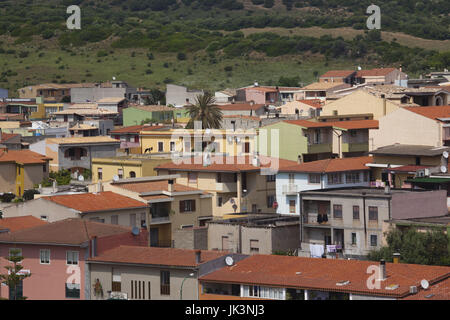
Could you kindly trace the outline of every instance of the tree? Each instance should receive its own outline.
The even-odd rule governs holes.
[[[222,112],[219,108],[215,103],[215,98],[209,93],[204,93],[206,94],[196,96],[195,104],[187,106],[187,110],[191,119],[190,120],[187,125],[187,128],[194,129],[194,122],[199,120],[202,124],[202,129],[213,128],[217,129],[221,127],[222,117],[223,116]]]
[[[414,227],[403,231],[396,229],[390,230],[386,235],[386,240],[388,245],[377,250],[370,252],[368,256],[369,260],[378,261],[381,259],[392,262],[394,253],[400,253],[403,263],[434,265],[450,265],[450,249],[448,237],[442,230],[435,229],[425,232],[419,232]]]
[[[11,300],[25,300],[27,297],[17,297],[17,289],[19,284],[26,278],[30,277],[32,273],[24,273],[20,271],[24,268],[20,263],[23,259],[23,256],[20,255],[20,249],[11,249],[10,252],[10,256],[6,258],[8,260],[13,263],[13,266],[5,266],[5,270],[7,268],[8,274],[3,275],[2,273],[0,276],[1,283],[8,286],[13,295],[8,298]]]

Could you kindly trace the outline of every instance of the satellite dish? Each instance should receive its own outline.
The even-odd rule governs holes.
[[[358,66],[358,70],[362,70],[361,66]]]
[[[234,262],[233,258],[231,256],[227,256],[225,259],[225,263],[229,266],[232,266]]]
[[[140,231],[138,227],[133,227],[132,230],[132,234],[136,236],[139,235]]]
[[[117,182],[118,180],[119,182],[119,178],[118,175],[114,175],[113,177],[113,181]]]
[[[448,151],[444,151],[443,153],[443,157],[447,159],[448,159],[449,155]]]
[[[422,281],[421,279],[421,287],[426,290],[427,289],[429,288],[429,282],[427,280],[423,279]]]
[[[83,180],[84,182],[84,176],[80,175],[78,177],[78,181],[82,182]]]
[[[116,77],[114,76],[113,75],[112,80],[116,80]]]
[[[440,167],[440,169],[442,173],[446,173],[447,171],[447,167],[443,165],[443,166]]]

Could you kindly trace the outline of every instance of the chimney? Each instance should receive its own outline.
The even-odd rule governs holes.
[[[53,180],[52,188],[54,189],[52,189],[53,193],[56,193],[57,191],[57,184],[56,180]]]
[[[385,94],[381,94],[381,98],[383,99],[383,114],[385,117],[386,113],[386,98]]]
[[[302,156],[300,155],[299,154],[297,160],[298,164],[300,164],[304,161],[302,161]]]
[[[173,192],[174,190],[174,186],[173,188],[174,181],[173,179],[169,179],[168,182],[168,190],[169,192]]]
[[[380,280],[385,280],[386,278],[386,263],[384,259],[381,259],[380,262]]]
[[[97,184],[97,192],[99,193],[103,191],[103,186],[101,181],[100,180]]]
[[[400,253],[393,253],[393,263],[394,263],[398,264],[400,261]]]
[[[195,253],[195,260],[196,264],[199,264],[201,261],[201,250],[196,250]]]

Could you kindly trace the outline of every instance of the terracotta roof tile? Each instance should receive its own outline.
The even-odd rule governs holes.
[[[28,150],[10,150],[6,151],[0,151],[0,162],[13,162],[21,164],[44,164],[47,160],[51,160],[51,158],[45,156],[35,152]]]
[[[111,131],[112,135],[114,133],[138,133],[142,131],[150,131],[159,129],[164,128],[164,126],[160,126],[142,125],[138,125],[134,126],[131,126],[115,129]]]
[[[21,135],[17,134],[9,133],[3,133],[2,131],[1,136],[0,144],[1,143],[3,143],[8,141],[8,140]]]
[[[131,227],[127,227],[102,223],[79,219],[66,219],[55,222],[9,233],[1,234],[0,232],[0,242],[15,242],[38,243],[65,244],[80,245],[95,236],[100,237],[124,233],[131,232]]]
[[[373,157],[349,157],[351,158],[328,159],[313,161],[295,165],[291,167],[287,167],[279,170],[282,172],[303,172],[326,173],[337,172],[350,171],[369,170],[371,169],[365,165],[368,163],[373,163]]]
[[[125,263],[152,265],[156,265],[186,267],[194,267],[198,266],[202,263],[216,259],[226,255],[228,252],[218,251],[211,251],[201,250],[201,255],[200,264],[196,263],[196,250],[168,248],[147,247],[127,246],[122,246],[106,251],[97,257],[88,259],[90,261]]]
[[[149,192],[164,191],[168,191],[168,180],[158,181],[136,182],[128,183],[118,183],[120,184],[114,183],[113,185],[130,191],[142,193]],[[173,184],[174,192],[198,191],[201,191],[198,189],[179,184],[175,183]]]
[[[211,281],[229,283],[263,285],[282,287],[358,293],[368,295],[403,297],[409,294],[410,285],[419,285],[421,280],[425,279],[431,284],[450,277],[450,267],[386,263],[387,279],[381,282],[381,289],[369,289],[366,284],[370,275],[367,271],[369,266],[378,264],[377,262],[369,261],[312,258],[270,255],[254,255],[241,261],[230,267],[225,267],[200,278],[201,281]],[[391,290],[385,288],[391,285],[398,285],[397,289]],[[349,281],[348,285],[340,286],[336,284],[343,281]]]
[[[216,172],[235,172],[258,171],[264,168],[270,169],[271,164],[276,164],[278,161],[278,168],[281,169],[286,167],[290,167],[296,164],[297,162],[288,160],[268,157],[264,156],[260,156],[260,165],[255,167],[252,163],[252,157],[246,156],[235,157],[229,156],[211,156],[211,164],[204,166],[202,157],[192,157],[188,159],[184,159],[184,162],[179,164],[172,162],[162,164],[156,167],[155,170],[167,169],[173,171],[193,171]]]
[[[145,204],[137,200],[109,191],[97,193],[89,193],[65,195],[61,195],[45,197],[41,198],[50,201],[51,201],[60,205],[77,210],[83,213],[99,211],[124,209],[139,208],[145,207]]]
[[[350,121],[346,121],[326,122],[331,124],[335,127],[351,130],[352,129],[377,129],[379,128],[379,124],[378,120],[348,120]]]
[[[385,76],[392,72],[396,70],[396,68],[373,68],[375,69],[365,70],[359,70],[356,75],[357,77],[376,76]]]
[[[318,99],[305,99],[303,100],[296,100],[299,102],[306,104],[315,108],[321,108],[323,105],[322,100]]]
[[[436,120],[438,118],[450,118],[450,105],[446,105],[448,106],[438,106],[416,107],[405,107],[403,108],[407,110],[423,116],[432,119]]]
[[[4,229],[8,229],[10,231],[8,232],[13,232],[30,228],[42,225],[47,224],[47,222],[35,217],[30,215],[30,216],[11,217],[0,219],[0,230]]]
[[[417,288],[420,290],[417,294],[411,295],[405,298],[405,300],[450,300],[450,278],[439,282],[432,286],[426,290],[421,289],[423,288]]]

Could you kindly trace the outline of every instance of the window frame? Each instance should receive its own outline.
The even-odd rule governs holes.
[[[333,219],[341,219],[339,220],[343,219],[343,208],[342,204],[333,204]],[[340,212],[340,215],[338,216],[337,217],[336,212]],[[340,209],[339,210],[335,209],[337,208],[340,207]]]
[[[40,264],[43,265],[50,265],[51,263],[51,250],[49,249],[40,249]],[[48,262],[43,262],[42,255],[43,252],[48,252]]]
[[[369,217],[369,221],[374,221],[378,222],[378,207],[374,206],[370,206],[368,207]],[[375,214],[376,212],[376,217],[374,220],[373,215],[374,211],[370,211],[374,209],[375,209],[376,209]]]
[[[353,216],[353,220],[358,220],[359,222],[360,218],[360,206],[358,205],[353,205],[352,208]],[[357,213],[357,218],[355,218],[355,208],[358,208]]]
[[[308,176],[308,184],[320,184],[321,182],[321,174],[319,173],[309,173]],[[313,179],[310,178],[314,177],[318,178],[318,181],[316,181]]]
[[[79,251],[69,250],[67,250],[66,253],[66,264],[67,266],[74,265],[79,265]],[[73,253],[72,254],[76,253],[77,259],[76,258],[76,263],[69,263],[69,253]]]

